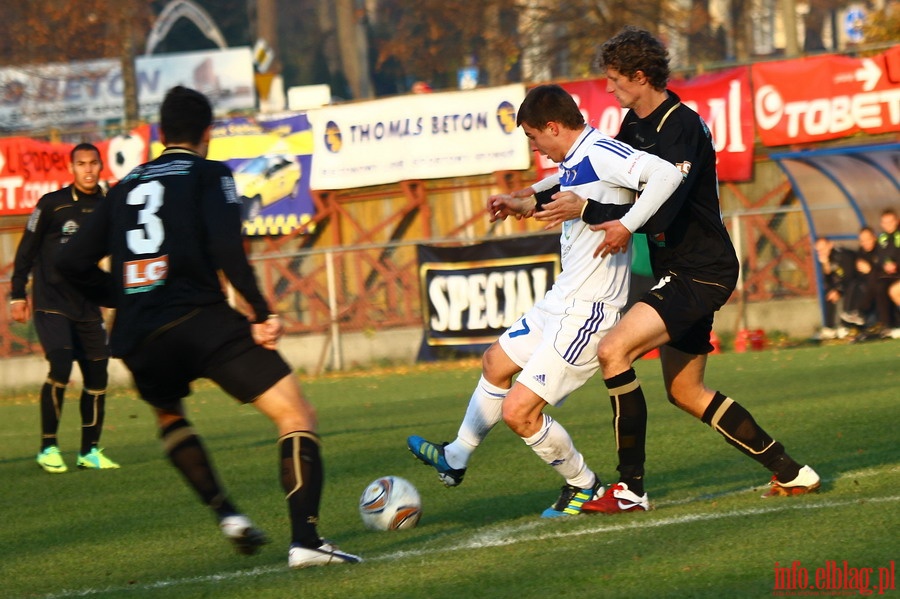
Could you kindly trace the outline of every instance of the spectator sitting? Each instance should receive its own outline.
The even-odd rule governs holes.
[[[848,327],[857,328],[865,326],[865,320],[860,310],[859,301],[864,294],[864,278],[857,273],[856,264],[857,253],[850,248],[836,247],[833,241],[825,237],[818,237],[815,243],[817,258],[822,272],[825,301],[824,308],[824,325],[819,334],[819,340],[845,338],[849,334]],[[838,307],[840,302],[842,309],[839,316]]]
[[[859,296],[856,302],[856,307],[862,320],[868,325],[876,320],[874,308],[875,304],[876,281],[880,267],[879,257],[876,250],[877,246],[877,235],[871,227],[865,226],[860,231],[858,236],[859,248],[856,253],[856,261],[855,268],[859,285]],[[878,331],[884,327],[876,322],[875,327]]]
[[[882,231],[878,236],[876,251],[880,260],[880,271],[876,280],[875,299],[879,322],[884,326],[880,336],[887,337],[900,338],[900,315],[897,310],[900,305],[900,220],[895,210],[886,208],[881,215],[880,224]]]

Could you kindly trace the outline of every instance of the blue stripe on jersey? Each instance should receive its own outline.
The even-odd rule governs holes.
[[[560,184],[564,187],[572,187],[585,184],[593,183],[600,180],[594,169],[589,158],[585,156],[580,163],[570,168],[563,166],[560,169]]]
[[[588,343],[592,335],[596,334],[599,329],[600,325],[604,320],[603,306],[603,302],[596,302],[593,306],[591,315],[585,322],[579,330],[575,338],[569,346],[563,356],[566,361],[571,364],[575,364],[575,360],[581,355]]]
[[[629,145],[614,139],[601,139],[593,145],[607,150],[623,158],[625,158],[634,153],[634,149]]]

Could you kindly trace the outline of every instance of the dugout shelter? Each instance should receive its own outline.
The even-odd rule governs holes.
[[[882,211],[888,208],[900,211],[900,143],[853,146],[773,154],[772,158],[784,172],[801,204],[808,223],[811,244],[819,237],[826,237],[838,244],[856,248],[858,233],[863,226],[872,226],[878,233],[878,222]],[[814,260],[820,308],[824,317],[825,301],[821,268],[818,261]]]

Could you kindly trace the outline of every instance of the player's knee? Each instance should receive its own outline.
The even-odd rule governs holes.
[[[64,385],[68,384],[72,369],[74,357],[73,351],[69,349],[57,349],[47,353],[46,358],[49,364],[49,372],[48,377],[55,382]]]
[[[604,373],[613,371],[615,364],[621,357],[613,344],[603,339],[598,345],[597,354],[601,367]]]
[[[669,402],[684,411],[698,418],[701,418],[705,409],[709,404],[712,396],[708,394],[702,389],[696,391],[670,390],[667,394]]]
[[[315,431],[317,427],[317,414],[315,408],[300,396],[288,398],[276,405],[271,402],[263,407],[256,402],[257,406],[273,421],[280,434],[297,430]]]
[[[512,377],[521,370],[511,359],[505,352],[499,343],[495,342],[485,352],[482,357],[482,374],[485,380],[496,387],[505,388],[509,388],[512,383]]]
[[[536,433],[539,428],[542,421],[542,416],[541,412],[523,404],[513,401],[504,401],[502,408],[502,416],[504,421],[511,431],[523,438],[528,437]]]
[[[84,381],[85,388],[104,392],[108,384],[108,358],[101,360],[93,360],[85,361],[80,364]]]
[[[503,351],[498,342],[494,342],[482,355],[482,371],[487,374],[492,373],[497,367],[500,356],[498,354],[503,352]]]

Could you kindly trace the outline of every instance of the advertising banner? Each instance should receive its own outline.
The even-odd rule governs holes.
[[[739,67],[684,80],[677,79],[670,81],[669,88],[679,95],[683,103],[697,112],[709,126],[717,152],[717,165],[719,180],[735,182],[748,181],[752,176],[753,149],[754,137],[749,67]],[[625,113],[611,93],[606,92],[606,79],[565,82],[561,84],[575,99],[589,124],[612,136],[617,134]],[[542,177],[554,171],[556,166],[552,161],[535,153]]]
[[[757,131],[763,144],[770,146],[808,143],[842,138],[861,132],[872,134],[900,131],[900,80],[891,78],[887,58],[894,51],[864,58],[833,55],[755,64],[751,69],[754,92],[754,104]]]
[[[22,137],[0,138],[0,216],[29,214],[43,195],[72,183],[73,177],[69,171],[70,153],[75,144],[42,142]],[[94,143],[100,151],[104,166],[101,172],[101,181],[111,186],[136,166],[147,160],[149,145],[149,126],[145,125],[135,129],[129,134]]]
[[[484,174],[502,170],[525,170],[531,165],[527,140],[516,126],[516,110],[524,98],[524,86],[519,84],[457,92],[419,94],[315,109],[308,113],[313,129],[315,158],[312,165],[311,188],[316,189],[343,189],[384,184],[413,179],[429,179]]]
[[[13,68],[0,68],[0,130],[12,131],[91,122],[122,119],[124,108],[124,86],[120,62],[114,58]],[[160,104],[167,90],[176,85],[182,85],[196,89],[209,97],[217,113],[224,114],[233,110],[252,109],[255,105],[254,74],[250,47],[183,53],[176,53],[137,57],[135,61],[136,79],[140,117],[146,120],[157,120]]]
[[[217,122],[214,128],[208,158],[225,162],[232,168],[238,193],[242,196],[244,215],[244,235],[277,235],[290,233],[309,222],[314,214],[314,206],[310,193],[309,183],[312,149],[312,130],[305,114],[290,115],[266,117],[259,115],[256,119],[240,118]]]
[[[459,247],[418,246],[419,271],[424,323],[424,337],[419,358],[425,360],[434,359],[438,348],[445,347],[467,352],[481,352],[547,293],[560,270],[559,235],[540,235],[493,241]]]
[[[312,146],[312,131],[305,113],[287,113],[279,115],[258,115],[254,118],[240,117],[215,121],[207,157],[227,164],[232,170],[237,190],[242,199],[243,217],[243,234],[252,236],[288,234],[310,222],[315,211],[310,191],[309,182]],[[157,156],[165,149],[159,141],[158,126],[152,128],[152,156]]]

